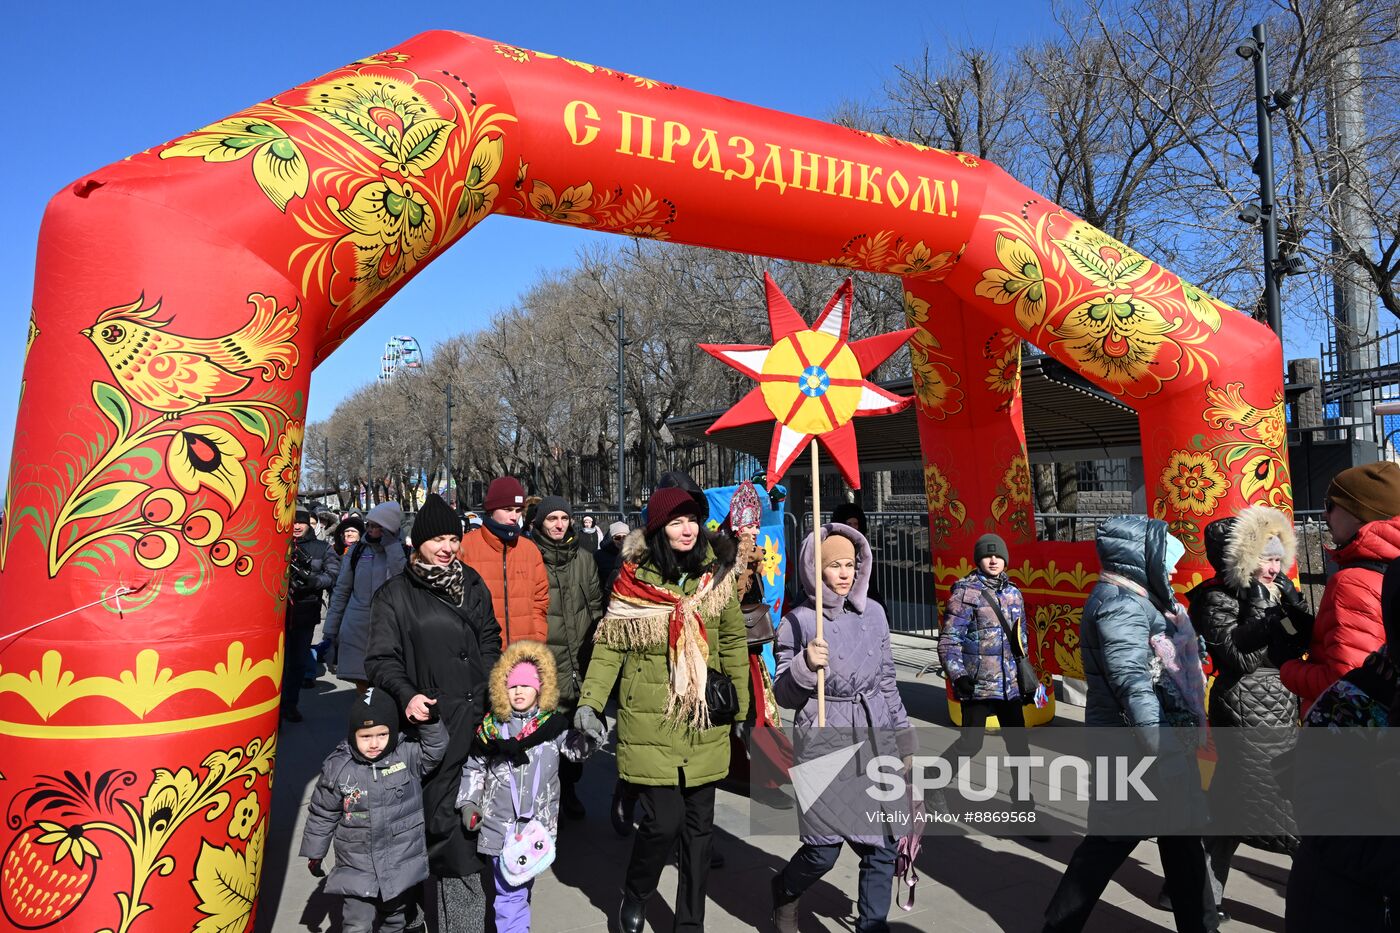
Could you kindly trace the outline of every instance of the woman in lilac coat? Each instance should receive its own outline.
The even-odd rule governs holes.
[[[785,615],[776,641],[777,676],[773,685],[778,704],[795,710],[794,733],[797,743],[810,746],[814,738],[835,741],[831,749],[863,743],[821,797],[833,801],[829,818],[816,818],[821,808],[814,803],[805,813],[800,848],[772,883],[774,901],[773,922],[780,933],[796,933],[798,898],[834,865],[844,842],[860,856],[857,933],[881,933],[889,929],[886,920],[891,900],[895,858],[894,821],[854,816],[842,787],[864,787],[866,765],[875,754],[906,759],[916,751],[916,739],[898,690],[887,619],[879,604],[867,600],[872,555],[868,542],[858,531],[846,525],[832,524],[821,527],[824,638],[816,639],[815,599],[811,597]],[[802,546],[800,572],[805,592],[814,594],[813,537],[809,535]],[[826,729],[817,730],[817,670],[825,668]],[[861,814],[881,806],[859,792]],[[862,818],[869,824],[851,825]]]

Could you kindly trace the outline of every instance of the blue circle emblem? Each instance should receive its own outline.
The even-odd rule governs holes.
[[[830,386],[830,378],[826,370],[819,366],[813,365],[803,370],[798,380],[800,392],[809,397],[816,398],[825,395]]]

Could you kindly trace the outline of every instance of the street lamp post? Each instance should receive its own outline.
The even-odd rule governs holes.
[[[626,513],[625,433],[625,348],[629,342],[625,339],[623,309],[619,304],[613,319],[617,326],[617,441],[618,453],[617,457],[618,471],[617,490],[618,512],[624,517]]]
[[[1259,224],[1263,236],[1264,270],[1264,299],[1267,324],[1282,341],[1282,326],[1279,284],[1284,275],[1302,271],[1302,261],[1293,252],[1281,257],[1278,244],[1278,218],[1273,161],[1272,114],[1292,103],[1293,95],[1286,91],[1270,91],[1265,29],[1262,23],[1253,27],[1252,36],[1236,47],[1236,54],[1252,61],[1254,70],[1256,117],[1259,152],[1253,166],[1260,183],[1260,204],[1246,206],[1239,217],[1246,222]]]

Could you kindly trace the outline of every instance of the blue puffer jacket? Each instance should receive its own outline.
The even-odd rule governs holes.
[[[997,600],[1008,625],[1016,632],[1023,653],[1028,643],[1024,603],[1021,592],[1004,576],[998,581],[991,580],[976,570],[955,583],[948,601],[939,642],[939,653],[949,681],[956,682],[961,676],[971,676],[975,681],[972,700],[1012,700],[1020,697],[1017,681],[1017,664],[1003,627],[995,612],[985,599],[984,592]]]
[[[1151,627],[1161,630],[1161,613],[1152,601],[1127,588],[1100,579],[1083,609],[1081,625],[1081,649],[1088,692],[1084,723],[1088,726],[1153,726],[1162,720],[1160,704],[1153,688],[1150,668],[1154,656],[1149,641]],[[1104,523],[1098,531],[1096,546],[1102,570],[1122,577],[1146,589],[1160,605],[1170,606],[1174,598],[1166,568],[1166,523],[1141,516],[1121,516]]]
[[[1081,649],[1088,692],[1084,725],[1092,727],[1133,727],[1138,752],[1156,757],[1147,781],[1159,797],[1149,821],[1159,820],[1156,831],[1141,831],[1144,837],[1164,832],[1194,834],[1203,830],[1208,812],[1194,747],[1183,743],[1183,730],[1165,728],[1162,708],[1152,681],[1153,652],[1149,642],[1151,631],[1177,631],[1158,606],[1171,607],[1174,601],[1166,555],[1168,531],[1165,522],[1140,516],[1119,516],[1099,527],[1096,543],[1102,573],[1116,575],[1145,590],[1149,597],[1101,577],[1086,603],[1081,620]],[[1096,814],[1113,815],[1115,806],[1096,800],[1090,807],[1092,833]],[[1122,835],[1131,830],[1119,823],[1111,834]]]

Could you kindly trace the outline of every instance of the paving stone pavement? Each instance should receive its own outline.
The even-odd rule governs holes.
[[[971,832],[960,836],[926,835],[917,868],[922,879],[913,911],[891,910],[892,931],[1038,931],[1046,905],[1078,840],[1063,835],[1041,844]],[[256,933],[326,933],[339,929],[336,898],[325,895],[297,852],[311,788],[324,756],[342,738],[351,689],[328,676],[301,697],[305,722],[282,727],[274,786],[272,828],[265,858]],[[608,930],[607,918],[616,905],[631,841],[616,837],[606,816],[616,767],[608,749],[590,759],[579,791],[589,810],[582,822],[562,821],[556,866],[535,884],[532,929],[537,933]],[[797,848],[797,840],[749,836],[749,802],[744,795],[721,788],[716,803],[717,842],[727,864],[710,874],[707,931],[769,930],[769,878]],[[1172,915],[1155,907],[1161,872],[1155,844],[1144,842],[1116,875],[1087,926],[1089,933],[1130,933],[1173,930]],[[1233,920],[1222,926],[1223,933],[1282,931],[1288,858],[1241,846],[1235,858],[1225,901]],[[802,899],[802,931],[852,931],[858,862],[847,850],[832,871]],[[914,679],[931,657],[930,642],[896,635],[894,649],[904,703],[915,723],[949,725],[942,681],[933,675]],[[668,866],[648,912],[648,929],[670,930],[676,870]],[[1061,704],[1051,728],[1075,728],[1083,712]],[[988,751],[1000,740],[988,738]]]

